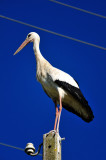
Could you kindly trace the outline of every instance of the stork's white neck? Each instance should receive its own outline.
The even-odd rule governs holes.
[[[39,48],[39,41],[35,40],[33,42],[33,48],[36,60],[37,67],[36,65],[37,69],[36,72],[37,70],[37,77],[40,77],[39,76],[42,71],[42,69],[46,60],[45,59],[42,55]],[[37,78],[37,79],[38,79],[39,78]]]
[[[40,51],[39,47],[39,43],[36,39],[36,42],[34,39],[33,44],[33,48],[36,59],[37,60],[43,58],[43,57]]]

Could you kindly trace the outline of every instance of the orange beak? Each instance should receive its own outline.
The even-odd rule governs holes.
[[[27,39],[20,45],[20,46],[16,51],[14,54],[15,55],[20,51],[29,43],[31,42]]]

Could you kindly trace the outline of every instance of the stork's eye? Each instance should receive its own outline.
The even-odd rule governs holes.
[[[28,34],[28,39],[31,35],[32,34]]]

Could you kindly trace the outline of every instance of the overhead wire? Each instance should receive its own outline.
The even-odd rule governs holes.
[[[63,3],[59,1],[53,0],[48,0],[50,1],[64,6],[72,8],[76,10],[81,11],[85,13],[87,13],[98,17],[106,19],[106,16],[101,15],[87,10],[83,9],[70,5],[69,5],[65,3]]]
[[[58,36],[63,37],[67,39],[68,39],[78,42],[91,46],[104,50],[106,50],[106,48],[98,45],[87,42],[79,39],[68,36],[55,32],[54,32],[50,30],[45,29],[37,26],[26,23],[22,21],[17,20],[3,15],[0,15],[1,18],[6,19],[10,21],[17,22],[15,23],[23,24],[23,25],[38,29],[38,30],[42,30],[42,31],[50,33]]]
[[[25,151],[25,149],[14,146],[3,143],[0,142],[0,145],[4,146],[18,150],[23,151]],[[37,154],[40,156],[42,156],[42,154]]]
[[[12,148],[19,150],[24,151],[24,149],[10,145],[3,143],[0,142],[0,146],[1,145]]]

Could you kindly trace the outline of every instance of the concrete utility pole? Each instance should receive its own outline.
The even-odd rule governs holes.
[[[61,141],[64,139],[62,138],[58,135],[60,134],[54,131],[50,131],[49,133],[43,135],[43,160],[61,160]]]
[[[50,132],[43,135],[43,143],[40,144],[37,152],[35,152],[35,148],[33,144],[31,143],[27,143],[25,150],[26,153],[31,156],[35,156],[39,155],[42,144],[43,146],[43,160],[61,160],[61,141],[65,139],[66,138],[61,138],[57,132],[53,130],[54,131],[50,131]]]

